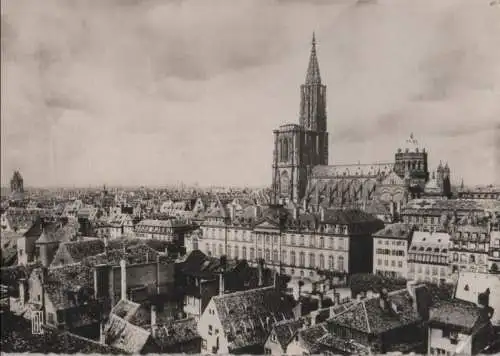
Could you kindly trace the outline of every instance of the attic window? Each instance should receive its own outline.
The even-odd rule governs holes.
[[[469,287],[467,283],[464,288],[465,291],[469,291]]]

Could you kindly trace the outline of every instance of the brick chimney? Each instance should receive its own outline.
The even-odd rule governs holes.
[[[220,263],[219,282],[219,295],[223,295],[225,291],[225,276],[227,260],[226,255],[225,257],[224,255],[220,257]]]
[[[127,298],[127,284],[126,267],[126,263],[125,259],[122,259],[120,262],[121,274],[121,298],[122,300],[126,300]]]
[[[264,261],[263,259],[259,259],[258,264],[258,287],[262,287],[264,283],[263,280],[263,275]]]
[[[99,340],[100,344],[105,345],[106,345],[105,329],[105,325],[104,321],[101,321],[100,324],[100,335]]]
[[[19,279],[19,300],[21,304],[21,305],[23,308],[26,300],[26,284],[25,286],[26,281],[24,278],[20,278],[22,279]]]
[[[157,325],[157,314],[156,305],[152,304],[154,305],[151,305],[151,329]]]
[[[388,292],[386,288],[383,288],[380,294],[379,303],[380,303],[380,307],[385,311],[387,311],[389,308],[390,307],[388,299]]]

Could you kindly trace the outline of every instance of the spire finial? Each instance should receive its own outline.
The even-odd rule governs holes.
[[[316,41],[315,32],[313,32],[312,41],[312,46],[311,51],[308,68],[306,76],[306,84],[321,84],[321,80],[320,76],[319,67],[316,51]]]

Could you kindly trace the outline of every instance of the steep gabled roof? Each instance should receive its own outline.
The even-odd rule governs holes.
[[[271,330],[272,326],[275,322],[293,318],[293,300],[288,296],[279,292],[273,287],[266,287],[212,297],[225,334],[229,341],[229,350],[234,350],[257,345],[263,346]]]

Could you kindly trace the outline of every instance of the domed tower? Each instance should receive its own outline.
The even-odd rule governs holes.
[[[421,148],[412,133],[408,139],[407,139],[403,148],[399,148],[395,156],[395,163],[394,170],[396,174],[402,178],[409,176],[409,185],[415,188],[423,189],[429,178],[428,163],[428,157],[425,148]]]

